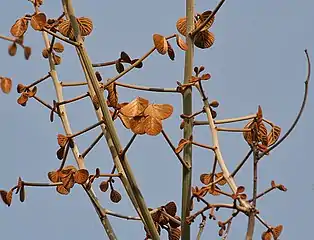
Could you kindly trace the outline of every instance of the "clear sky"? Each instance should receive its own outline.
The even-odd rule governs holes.
[[[295,118],[302,100],[306,73],[306,61],[303,50],[307,48],[310,56],[314,57],[313,0],[295,1],[291,0],[237,1],[227,1],[218,14],[211,30],[217,37],[214,46],[208,50],[195,50],[195,65],[204,65],[213,78],[204,85],[210,99],[217,99],[220,103],[218,110],[218,119],[247,115],[256,112],[258,104],[262,106],[266,118],[281,126],[285,133]],[[269,188],[271,179],[288,187],[287,193],[274,191],[257,203],[261,217],[273,226],[283,224],[284,230],[281,238],[287,240],[308,238],[313,220],[314,181],[312,172],[314,166],[311,156],[313,125],[313,82],[310,89],[307,108],[298,126],[288,139],[269,156],[262,160],[259,170],[259,191]],[[126,51],[131,57],[138,58],[151,48],[153,33],[168,35],[176,32],[175,24],[178,18],[185,15],[184,1],[92,1],[74,0],[77,16],[87,16],[92,18],[95,26],[93,34],[85,41],[93,63],[117,59],[121,51]],[[63,132],[60,122],[49,123],[49,112],[31,99],[24,109],[15,102],[18,96],[15,90],[9,95],[0,94],[1,157],[0,178],[0,189],[8,189],[14,185],[20,175],[25,181],[48,182],[47,173],[60,165],[54,153],[58,148],[56,135]],[[53,188],[47,189],[30,188],[26,190],[26,202],[20,203],[15,195],[11,208],[0,203],[0,229],[2,239],[105,239],[104,232],[91,204],[82,189],[76,185],[69,196],[60,196]],[[136,140],[129,153],[129,160],[149,207],[157,207],[169,201],[181,202],[181,167],[161,136],[154,137],[142,136]],[[11,77],[15,83],[28,84],[48,73],[48,63],[40,56],[44,45],[40,34],[30,29],[25,37],[25,44],[31,46],[33,51],[31,60],[25,61],[20,48],[16,57],[9,57],[7,53],[8,42],[0,41],[0,53],[2,57],[0,75]],[[176,62],[155,52],[145,63],[143,69],[134,71],[122,78],[121,82],[150,86],[175,87],[177,81],[183,81],[184,53],[175,46]],[[180,127],[181,99],[179,95],[153,94],[118,89],[121,101],[129,101],[138,95],[156,103],[171,103],[175,109],[173,116],[165,121],[164,128],[175,144],[181,139]],[[239,133],[222,133],[220,137],[222,152],[231,171],[247,152],[248,147]],[[9,29],[16,19],[27,13],[32,14],[32,8],[28,1],[5,1],[0,9],[1,19],[0,34],[9,35]],[[96,119],[89,101],[84,100],[76,104],[69,105],[68,110],[74,132],[95,123]],[[74,50],[67,46],[63,56],[63,63],[57,68],[61,81],[79,81],[84,78]],[[100,167],[103,172],[109,172],[113,165],[106,145],[102,141],[86,159],[86,164],[90,170]],[[110,218],[119,239],[144,239],[144,232],[140,223]],[[119,182],[114,185],[124,195],[119,205],[109,202],[109,193],[100,193],[95,185],[96,193],[105,208],[127,215],[135,215],[134,211]],[[209,171],[212,165],[212,155],[201,149],[194,149],[193,185],[201,186],[198,175]],[[248,219],[241,215],[234,221],[230,234],[230,239],[244,239]],[[235,181],[240,185],[246,185],[249,191],[252,180],[252,165],[250,161],[241,171]],[[55,97],[52,83],[48,81],[39,86],[38,96],[51,103]],[[43,10],[49,17],[57,17],[61,12],[61,1],[46,1]],[[217,223],[208,219],[203,239],[219,239]],[[210,145],[210,138],[207,127],[195,127],[195,140]],[[82,152],[99,133],[99,129],[78,138],[78,146]],[[201,12],[215,7],[217,1],[200,1],[196,2],[196,11]],[[64,89],[66,99],[86,92],[86,88]],[[127,142],[132,135],[118,123],[117,127],[123,143]],[[114,67],[99,69],[105,79],[116,74]],[[257,222],[255,239],[259,239],[264,228]],[[201,110],[201,99],[195,95],[194,110]],[[223,210],[216,214],[223,221],[229,216],[229,212]],[[191,230],[194,240],[200,219],[196,219]],[[209,202],[228,200],[207,196]],[[75,163],[71,155],[69,162]],[[168,239],[164,233],[161,239]],[[204,207],[196,204],[196,208]]]

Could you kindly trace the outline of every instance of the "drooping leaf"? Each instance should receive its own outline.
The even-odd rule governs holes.
[[[213,44],[215,40],[214,34],[208,31],[202,31],[200,32],[199,32],[195,35],[195,39],[194,44],[199,48],[203,49],[210,48]]]
[[[272,240],[272,236],[271,232],[267,231],[266,231],[262,233],[261,239],[264,240]]]
[[[17,98],[17,103],[21,105],[22,106],[26,106],[26,104],[28,100],[28,94],[26,92],[22,92],[22,93],[18,99]]]
[[[122,51],[120,55],[120,59],[127,63],[131,64],[131,60],[132,61],[128,54],[126,52]]]
[[[27,61],[30,57],[32,52],[32,49],[30,47],[26,46],[24,48],[24,56]]]
[[[59,53],[62,53],[64,51],[64,47],[62,43],[58,42],[53,45],[53,50]]]
[[[171,201],[172,202],[168,202],[165,206],[165,211],[170,215],[174,217],[175,216],[177,211],[177,207],[175,202]]]
[[[190,141],[186,139],[181,139],[179,142],[178,146],[175,150],[176,153],[180,153],[189,142],[190,144]]]
[[[177,33],[176,38],[176,42],[179,47],[184,51],[187,51],[188,47],[184,40],[182,40],[182,39]]]
[[[168,47],[168,48],[167,52],[170,59],[173,60],[175,59],[175,53],[170,43],[167,41]]]
[[[10,46],[9,44],[8,51],[9,55],[11,56],[15,56],[17,51],[17,45],[14,41]]]
[[[147,107],[149,103],[149,101],[143,98],[139,97],[138,97],[126,105],[121,108],[120,111],[124,116],[130,117],[134,117],[142,115],[142,114]]]
[[[121,121],[125,128],[126,127],[128,129],[130,129],[130,120],[131,120],[130,118],[123,115],[124,114],[119,113],[118,116],[119,117]]]
[[[142,68],[143,66],[143,62],[142,61],[138,63],[133,67],[138,68]],[[131,62],[132,65],[140,59],[133,59]]]
[[[186,21],[186,17],[182,17],[184,18],[181,18],[177,21],[176,26],[177,29],[179,33],[183,35],[184,36],[186,36],[187,26]]]
[[[0,83],[2,91],[7,94],[10,93],[10,92],[12,88],[12,80],[9,78],[4,77],[0,77]]]
[[[73,28],[72,28],[69,20],[65,20],[58,25],[58,30],[62,35],[71,39],[74,39],[74,32]]]
[[[58,134],[57,137],[58,143],[60,147],[64,147],[67,143],[68,141],[68,137],[62,134]]]
[[[173,113],[173,109],[172,105],[168,104],[149,104],[145,110],[144,113],[145,116],[149,116],[162,120],[169,118],[172,114]]]
[[[7,191],[3,190],[0,190],[0,195],[2,200],[6,205],[10,206],[10,203],[7,198]]]
[[[23,17],[19,19],[18,19],[11,28],[11,30],[10,31],[13,36],[18,38],[24,35],[24,34],[27,30],[28,26],[28,21]]]
[[[151,136],[155,136],[159,134],[162,130],[162,123],[160,119],[151,116],[147,116],[144,121],[143,123],[145,131],[145,133]]]
[[[53,53],[52,57],[53,55],[53,58],[55,65],[60,65],[62,61],[62,58],[59,56]]]
[[[45,27],[47,19],[45,14],[41,12],[36,14],[31,17],[31,25],[33,29],[39,31],[43,30],[44,26]]]
[[[115,66],[118,73],[120,73],[124,71],[124,67],[122,63],[120,61],[116,61]]]
[[[106,192],[107,191],[109,186],[108,181],[102,181],[99,186],[99,187],[102,192]]]
[[[109,104],[107,105],[110,107],[116,108],[118,105],[118,94],[116,90],[116,86],[115,83],[112,83],[108,85],[106,89],[107,89],[108,93],[107,99]]]
[[[154,45],[159,53],[163,55],[167,53],[168,47],[167,41],[165,37],[161,35],[157,34],[155,34],[154,33],[153,38]]]
[[[63,195],[68,195],[70,193],[70,189],[65,188],[63,185],[58,185],[56,188],[57,192]]]
[[[60,182],[59,172],[57,171],[50,171],[52,172],[48,172],[48,177],[51,182],[55,183]]]

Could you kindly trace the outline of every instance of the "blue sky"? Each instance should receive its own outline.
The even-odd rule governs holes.
[[[218,119],[240,116],[254,113],[260,104],[263,108],[264,116],[280,126],[285,133],[295,118],[302,100],[306,73],[306,60],[303,52],[306,47],[313,58],[314,30],[312,26],[314,2],[309,0],[297,1],[274,1],[227,1],[217,16],[211,31],[215,34],[216,40],[211,50],[195,50],[195,65],[204,65],[213,78],[204,85],[210,100],[217,99],[220,103],[218,110]],[[304,230],[312,227],[314,191],[313,166],[311,155],[313,124],[313,89],[311,83],[307,107],[296,130],[292,132],[291,137],[261,162],[259,170],[260,181],[258,186],[260,191],[269,187],[271,179],[288,187],[286,194],[275,190],[257,203],[262,217],[271,225],[283,224],[284,228],[282,239],[289,240],[309,236]],[[182,1],[96,1],[75,0],[76,15],[91,17],[94,23],[94,32],[85,42],[93,63],[117,59],[121,51],[126,51],[131,57],[138,58],[152,47],[152,34],[170,35],[176,31],[175,24],[178,18],[185,15],[185,6]],[[14,185],[19,175],[26,181],[47,182],[47,173],[59,166],[55,154],[57,147],[56,135],[63,132],[60,122],[49,123],[49,112],[30,99],[26,108],[21,107],[15,102],[19,95],[13,90],[10,95],[0,94],[1,126],[1,148],[0,189],[8,189]],[[19,203],[16,195],[10,208],[0,203],[0,229],[4,238],[59,239],[78,238],[105,239],[103,229],[87,197],[80,187],[76,186],[69,196],[61,196],[53,189],[27,189],[25,203]],[[128,155],[130,163],[149,207],[157,207],[169,201],[181,202],[181,167],[161,136],[154,137],[142,136],[137,138]],[[25,61],[20,48],[16,57],[7,56],[7,42],[0,40],[0,52],[2,59],[0,75],[11,77],[15,83],[28,84],[49,72],[48,63],[40,56],[44,45],[40,34],[30,29],[25,37],[25,43],[33,48],[31,60]],[[166,57],[155,53],[145,62],[142,70],[134,70],[119,81],[147,86],[176,87],[176,81],[183,81],[184,53],[175,46],[176,61],[172,62]],[[129,101],[138,95],[156,103],[171,103],[175,109],[172,117],[165,121],[164,129],[176,144],[182,136],[179,128],[181,109],[181,96],[154,93],[150,94],[130,90],[118,89],[121,101]],[[236,133],[220,133],[221,151],[231,171],[246,153],[248,148],[241,135]],[[97,122],[89,100],[67,106],[73,132]],[[31,5],[25,1],[7,1],[6,6],[0,9],[2,20],[0,34],[8,35],[10,27],[16,19],[32,11]],[[78,81],[84,79],[74,49],[66,47],[63,57],[63,62],[58,68],[59,78],[63,81]],[[104,172],[109,172],[112,166],[110,155],[105,143],[101,142],[86,159],[86,165],[91,170],[99,167]],[[110,218],[119,239],[144,239],[144,232],[140,223]],[[193,185],[200,186],[199,175],[212,167],[212,154],[202,149],[194,149]],[[116,183],[116,189],[123,193],[122,203],[114,204],[109,201],[109,194],[96,191],[104,207],[130,216],[135,213],[120,184]],[[244,239],[247,220],[243,215],[234,220],[229,239]],[[241,171],[236,179],[237,184],[246,186],[249,192],[252,176],[252,165],[250,161]],[[50,102],[55,98],[52,82],[47,81],[39,86],[38,96]],[[50,17],[57,17],[61,12],[61,1],[46,1],[42,10]],[[208,220],[203,238],[218,239],[218,223]],[[80,137],[77,141],[81,152],[98,135],[99,129]],[[210,138],[207,127],[196,127],[194,139],[210,145]],[[218,1],[196,1],[196,11],[201,12],[213,8]],[[65,99],[87,92],[86,88],[64,89]],[[122,143],[126,144],[132,134],[117,123]],[[105,79],[116,75],[114,67],[99,69]],[[196,111],[201,109],[201,98],[194,94],[194,107]],[[216,215],[223,221],[229,216],[229,212],[223,210]],[[264,228],[257,223],[255,239],[259,239]],[[200,218],[192,226],[192,240],[196,234]],[[227,200],[208,196],[208,202]],[[71,155],[69,163],[75,163]],[[164,233],[161,239],[168,239]]]

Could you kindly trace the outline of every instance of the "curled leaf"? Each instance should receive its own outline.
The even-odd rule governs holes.
[[[56,188],[57,192],[63,195],[68,195],[70,193],[70,189],[65,188],[63,185],[58,185]]]
[[[9,44],[8,51],[9,55],[11,56],[15,56],[17,51],[17,45],[14,41],[10,46]]]
[[[27,19],[23,17],[23,18],[18,19],[11,28],[10,32],[11,32],[12,35],[18,38],[24,35],[24,34],[27,30],[28,27],[28,23]]]
[[[168,47],[167,41],[165,37],[161,35],[157,34],[154,34],[153,37],[154,44],[158,52],[163,55],[167,53]]]
[[[175,216],[177,211],[177,207],[175,202],[171,201],[172,202],[168,202],[165,206],[165,210],[169,215],[174,216]]]
[[[122,51],[120,55],[120,59],[127,63],[131,63],[132,60],[131,59],[127,53],[123,51]]]
[[[53,45],[53,50],[59,53],[62,53],[64,51],[64,47],[62,43],[58,42]]]
[[[170,59],[173,60],[175,59],[175,53],[170,43],[167,41],[168,47],[168,48],[167,52]]]
[[[179,142],[178,146],[175,150],[176,153],[180,153],[184,148],[190,141],[186,139],[181,139]]]
[[[184,36],[186,36],[187,27],[186,22],[186,17],[185,17],[178,19],[178,20],[176,24],[176,27],[179,33],[183,35]]]

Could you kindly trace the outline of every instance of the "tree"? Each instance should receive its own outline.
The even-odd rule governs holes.
[[[17,189],[21,200],[24,201],[25,188],[40,186],[54,186],[59,193],[66,195],[77,185],[81,185],[89,197],[109,238],[116,239],[115,233],[107,215],[122,217],[120,211],[118,214],[105,209],[95,195],[91,185],[100,184],[101,191],[110,191],[110,200],[115,203],[121,202],[121,194],[117,189],[120,180],[138,215],[142,217],[148,236],[158,240],[158,229],[165,229],[171,239],[175,239],[182,231],[183,239],[190,239],[190,225],[197,217],[201,217],[202,223],[198,234],[201,234],[208,215],[212,220],[225,208],[234,210],[231,216],[225,221],[218,221],[220,235],[228,234],[231,223],[235,217],[241,214],[248,215],[250,220],[248,226],[247,239],[252,239],[255,217],[267,227],[263,238],[276,237],[281,233],[282,226],[271,225],[260,218],[255,208],[256,200],[260,196],[257,190],[257,162],[286,138],[286,134],[279,138],[281,128],[265,118],[261,107],[255,113],[244,117],[221,120],[216,120],[218,101],[209,101],[204,81],[209,80],[211,76],[204,67],[193,64],[193,53],[194,45],[202,49],[211,47],[214,42],[213,34],[209,30],[214,20],[214,16],[225,1],[221,1],[213,11],[205,11],[197,15],[193,14],[194,1],[187,1],[187,16],[176,21],[178,33],[166,37],[160,34],[153,34],[153,48],[138,59],[131,57],[124,51],[113,61],[102,63],[92,63],[85,46],[93,29],[93,21],[89,18],[76,16],[71,1],[64,0],[63,5],[65,13],[54,19],[48,19],[48,14],[40,12],[42,1],[34,1],[35,11],[18,19],[11,29],[11,34],[16,38],[6,38],[13,42],[9,48],[10,55],[14,55],[19,44],[24,50],[27,59],[30,55],[30,48],[25,47],[22,37],[28,29],[28,23],[35,30],[42,34],[45,45],[41,55],[49,61],[49,72],[33,83],[27,85],[23,84],[18,85],[19,98],[17,103],[29,106],[28,100],[34,100],[50,110],[50,121],[55,122],[59,116],[65,132],[59,132],[57,157],[62,161],[59,167],[48,173],[49,183],[29,182],[23,178],[19,179],[17,185],[8,191],[1,191],[2,200],[10,206],[12,192]],[[138,139],[156,135],[169,145],[182,169],[182,205],[167,199],[149,209],[139,187],[134,169],[127,158],[131,150],[141,151],[137,158],[141,158],[143,145],[136,147]],[[126,84],[119,81],[127,73],[137,68],[142,68],[146,58],[156,51],[164,56],[167,52],[171,60],[174,58],[174,52],[178,52],[173,43],[174,37],[179,48],[185,52],[185,62],[184,81],[179,81],[175,87],[169,88],[142,87]],[[253,155],[254,171],[254,180],[252,201],[248,200],[250,192],[242,185],[237,185],[234,179],[242,164],[232,172],[223,157],[221,148],[218,141],[218,132],[224,131],[243,133],[245,139],[249,146],[249,154],[244,158],[243,163],[247,161],[249,156]],[[88,102],[89,98],[96,113],[98,121],[73,133],[70,128],[71,119],[67,117],[66,110],[71,104],[76,106],[82,101]],[[183,98],[183,108],[181,128],[185,131],[183,137],[177,145],[173,140],[175,134],[170,134],[165,126],[173,111],[172,104],[162,102],[162,94],[172,94]],[[65,78],[60,81],[60,72],[62,67],[60,53],[66,62],[66,56],[63,52],[66,44],[78,53],[72,57],[78,59],[87,80],[71,82]],[[85,162],[93,151],[93,147],[101,138],[105,138],[115,165],[110,172],[103,167],[86,169]],[[201,183],[192,184],[192,147],[200,147],[207,150],[206,154],[212,161],[200,177]],[[159,92],[161,103],[153,104],[147,96],[137,92],[138,97],[131,98],[125,93],[125,100],[120,92],[123,87],[146,91]],[[44,102],[40,94],[43,82],[49,82],[54,84],[56,91],[53,104]],[[78,147],[82,134],[96,128],[102,131],[85,150]],[[209,145],[198,141],[197,134],[192,134],[192,126],[207,125],[201,128],[210,130],[208,137],[212,137],[212,141]],[[104,73],[95,72],[95,67],[115,65],[118,75],[107,80],[103,79]],[[62,96],[64,87],[76,88],[79,86],[88,91],[69,100]],[[114,125],[118,124],[120,131],[132,133],[129,139],[122,144],[118,133]],[[236,128],[220,127],[220,124],[248,120],[248,123]],[[0,83],[4,92],[9,92],[12,82],[7,78],[3,77]],[[212,199],[209,195],[226,195],[229,200],[228,204]],[[200,211],[195,207],[190,213],[191,198],[195,204],[200,202],[206,206]],[[202,105],[197,105],[196,109],[192,110],[192,88],[194,98],[202,101]],[[283,185],[272,182],[269,191],[276,189],[286,190]],[[72,151],[78,167],[73,167],[69,162],[69,154]],[[167,182],[161,171],[168,166],[164,164],[160,170],[161,179]],[[185,35],[187,31],[189,34],[185,42],[178,34]],[[307,93],[308,74],[304,96],[304,105]],[[205,121],[197,121],[201,115],[205,116]],[[85,113],[80,112],[78,117],[84,117]],[[31,156],[36,156],[36,152],[31,151]],[[121,123],[128,129],[123,131]],[[181,213],[175,209],[180,205]],[[300,116],[303,110],[303,106],[300,110]],[[154,148],[160,148],[155,143]],[[176,81],[172,81],[172,87]],[[198,163],[194,159],[194,165]],[[192,28],[195,23],[196,29]],[[181,228],[177,225],[181,223]]]

